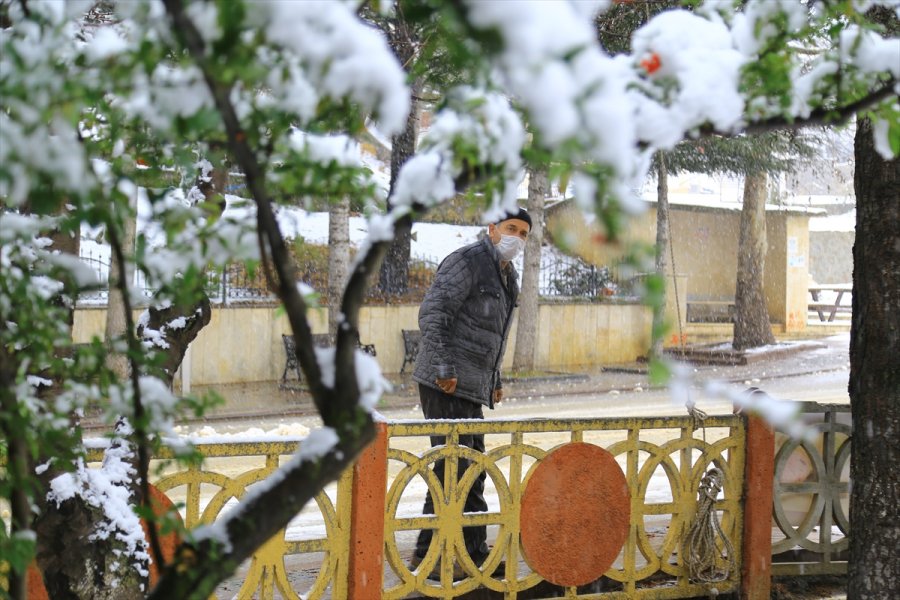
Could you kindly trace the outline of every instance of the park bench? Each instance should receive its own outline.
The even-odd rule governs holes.
[[[286,361],[281,380],[281,384],[283,387],[286,383],[289,370],[294,370],[296,373],[298,382],[302,379],[302,375],[296,353],[296,347],[293,335],[287,334],[282,334],[283,344],[286,356]]]
[[[282,337],[286,360],[285,365],[281,379],[281,385],[286,384],[288,372],[292,370],[296,373],[298,382],[302,380],[302,375],[296,353],[296,347],[293,335],[283,333]],[[330,334],[326,333],[324,334],[312,334],[312,338],[314,346],[321,347],[329,347],[335,345],[335,337]],[[375,344],[362,344],[357,337],[357,347],[364,352],[372,356],[376,356]]]
[[[400,373],[404,373],[407,364],[412,364],[415,362],[421,340],[421,332],[418,330],[401,330],[404,347],[404,358]]]
[[[735,304],[733,299],[729,300],[696,299],[687,301],[687,305],[686,318],[689,323],[704,322],[734,322]]]

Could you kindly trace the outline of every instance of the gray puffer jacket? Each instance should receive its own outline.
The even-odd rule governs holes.
[[[420,308],[419,325],[422,337],[412,379],[420,383],[439,390],[434,380],[457,378],[455,396],[493,407],[493,391],[502,387],[499,371],[514,308],[519,291],[515,268],[510,263],[506,269],[506,286],[501,275],[498,255],[490,239],[486,238],[453,252],[441,264]]]

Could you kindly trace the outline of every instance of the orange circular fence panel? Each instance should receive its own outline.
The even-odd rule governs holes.
[[[174,504],[166,494],[151,484],[150,489],[150,505],[157,518],[167,514],[183,524],[182,520]],[[182,542],[178,531],[170,531],[159,535],[159,543],[163,558],[167,563],[173,560],[177,548]],[[155,585],[160,573],[160,565],[154,562],[150,566],[150,586]],[[145,519],[141,519],[141,523],[144,530],[145,537],[148,541],[148,551],[152,556],[152,551],[149,547],[149,524]]]
[[[528,479],[521,503],[521,542],[526,561],[533,570],[549,582],[562,586],[584,585],[597,579],[612,566],[627,538],[630,516],[630,495],[624,474],[612,455],[598,446],[580,442],[563,445],[549,453],[534,469]]]

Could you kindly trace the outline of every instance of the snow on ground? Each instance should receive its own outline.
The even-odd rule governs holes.
[[[416,259],[441,260],[456,249],[477,240],[479,232],[483,231],[486,227],[430,223],[414,223],[412,230],[411,256]],[[328,243],[328,229],[329,215],[325,212],[309,212],[293,207],[281,207],[278,214],[282,235],[292,238],[301,237],[308,242],[323,245]],[[368,232],[368,223],[364,216],[351,216],[349,226],[351,243],[358,247],[366,237]]]
[[[809,232],[850,232],[855,231],[856,217],[856,209],[853,209],[843,214],[810,218],[809,223]]]
[[[250,427],[244,431],[232,433],[221,433],[211,426],[206,425],[196,429],[184,426],[176,426],[173,431],[194,443],[206,444],[239,442],[244,443],[264,443],[274,441],[289,441],[293,439],[299,440],[309,435],[310,429],[305,425],[298,423],[282,423],[271,429],[265,431],[258,427]]]

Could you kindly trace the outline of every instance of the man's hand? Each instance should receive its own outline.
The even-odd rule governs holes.
[[[498,405],[502,403],[503,397],[503,388],[496,388],[493,393],[493,401],[494,405]]]
[[[443,392],[447,394],[452,394],[455,392],[457,385],[457,378],[452,378],[450,379],[435,379],[436,383]]]

